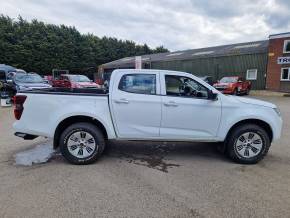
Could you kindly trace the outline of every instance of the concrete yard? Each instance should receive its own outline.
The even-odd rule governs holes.
[[[0,217],[136,217],[258,217],[290,217],[290,98],[277,96],[273,97],[267,96],[262,97],[254,96],[277,104],[281,110],[284,121],[282,139],[274,143],[265,159],[256,165],[241,165],[233,163],[217,152],[214,144],[206,143],[171,143],[153,142],[149,143],[125,142],[120,143],[110,142],[103,157],[96,164],[85,166],[77,166],[68,164],[60,155],[56,154],[46,163],[29,166],[21,166],[15,165],[15,154],[33,147],[44,142],[52,143],[46,139],[41,138],[31,141],[25,141],[13,135],[12,124],[14,120],[12,108],[0,108]]]

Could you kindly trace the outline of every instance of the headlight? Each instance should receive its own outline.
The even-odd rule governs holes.
[[[273,108],[274,110],[277,114],[277,115],[281,117],[281,113],[279,108]]]

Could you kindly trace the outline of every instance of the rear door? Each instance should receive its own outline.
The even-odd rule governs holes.
[[[162,118],[160,130],[160,136],[163,138],[180,140],[189,139],[196,140],[194,139],[209,140],[213,139],[216,137],[221,117],[221,102],[219,99],[215,100],[208,100],[208,89],[190,77],[171,74],[161,73],[162,92]]]
[[[160,92],[159,73],[143,73],[144,71],[141,73],[121,73],[114,77],[113,86],[110,97],[110,102],[112,111],[113,119],[116,129],[118,137],[129,139],[143,139],[158,138],[159,134],[161,118],[161,99]]]

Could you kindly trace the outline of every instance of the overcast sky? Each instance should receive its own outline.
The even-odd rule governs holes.
[[[48,23],[59,24],[63,24],[76,27],[81,33],[92,33],[98,36],[109,36],[136,41],[138,43],[146,43],[152,47],[163,45],[173,51],[177,50],[195,48],[250,41],[266,39],[270,33],[271,34],[290,31],[290,0],[0,0],[0,13],[15,18],[19,15],[26,19],[30,20],[34,18]]]

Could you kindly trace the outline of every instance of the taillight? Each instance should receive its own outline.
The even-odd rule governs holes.
[[[14,114],[16,119],[19,120],[20,120],[22,114],[24,109],[23,105],[27,97],[28,96],[22,95],[18,95],[14,96]]]

